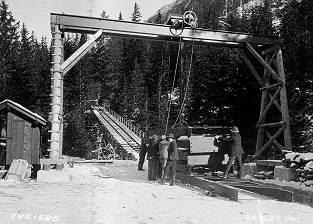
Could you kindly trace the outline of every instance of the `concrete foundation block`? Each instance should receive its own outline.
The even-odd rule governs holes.
[[[242,175],[243,177],[247,175],[252,176],[257,172],[261,171],[260,170],[260,168],[255,164],[257,163],[245,163],[244,165],[243,163],[242,170]]]
[[[296,180],[296,170],[293,168],[287,168],[283,166],[276,166],[274,169],[274,179],[277,179],[281,181],[287,181],[287,182]]]

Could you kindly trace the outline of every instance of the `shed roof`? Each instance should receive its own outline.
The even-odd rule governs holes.
[[[46,125],[47,121],[39,115],[31,111],[19,104],[8,99],[6,99],[0,103],[0,111],[6,108],[11,108],[17,111],[38,122],[43,125]]]

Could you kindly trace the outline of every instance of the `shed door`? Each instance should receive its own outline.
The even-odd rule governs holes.
[[[23,159],[24,143],[24,120],[17,116],[11,113],[8,113],[8,117],[7,134],[8,135],[7,156],[6,164],[8,165],[12,163],[13,159]]]
[[[13,159],[24,159],[31,164],[32,164],[32,139],[33,135],[32,131],[32,127],[30,123],[15,115],[11,113],[8,114],[7,137],[7,153],[6,164],[9,165],[12,163]]]

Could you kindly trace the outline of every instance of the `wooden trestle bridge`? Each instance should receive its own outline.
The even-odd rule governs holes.
[[[141,138],[143,134],[141,130],[137,128],[127,120],[113,111],[111,110],[107,110],[106,108],[97,106],[92,108],[94,113],[101,123],[114,139],[134,160],[138,160],[139,156],[139,151],[141,143]]]

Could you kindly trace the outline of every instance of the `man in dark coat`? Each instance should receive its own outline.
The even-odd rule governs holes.
[[[143,171],[143,166],[145,159],[146,154],[148,149],[149,143],[146,135],[144,135],[141,140],[141,144],[140,148],[139,157],[138,169],[139,171]]]
[[[158,146],[159,140],[157,135],[152,135],[152,136],[149,140],[148,159],[148,180],[155,180],[157,179],[158,169],[158,158],[159,148]]]
[[[239,130],[237,126],[235,126],[231,128],[231,131],[232,133],[230,137],[231,145],[231,153],[227,166],[224,176],[224,178],[227,178],[229,171],[232,166],[233,162],[237,163],[238,172],[237,177],[240,178],[241,178],[242,160],[242,155],[244,152],[241,142],[241,136],[239,132]]]
[[[168,150],[168,159],[167,164],[165,168],[165,175],[162,177],[161,182],[163,184],[166,176],[169,176],[170,180],[170,185],[173,186],[176,175],[176,162],[178,159],[178,150],[176,141],[173,134],[171,132],[168,136],[168,141],[170,142]]]

